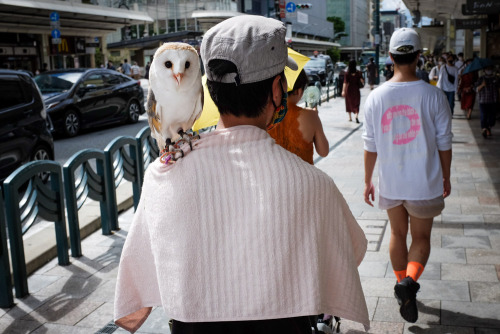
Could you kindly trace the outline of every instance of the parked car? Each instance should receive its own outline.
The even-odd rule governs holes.
[[[315,57],[309,57],[312,59],[305,64],[304,69],[308,77],[311,85],[318,81],[324,86],[328,83],[333,83],[334,75],[334,67],[330,57],[326,55],[322,55]]]
[[[47,116],[41,93],[32,78],[26,73],[20,71],[6,70],[0,70],[0,182],[7,178],[12,172],[26,162],[37,160],[54,160],[54,146],[50,128],[50,120]]]
[[[54,130],[70,137],[75,136],[84,128],[100,126],[116,122],[127,122],[134,123],[138,121],[139,116],[145,112],[144,105],[144,94],[139,81],[133,79],[118,72],[105,69],[67,69],[45,72],[36,76],[35,80],[43,95],[47,110],[54,125]]]

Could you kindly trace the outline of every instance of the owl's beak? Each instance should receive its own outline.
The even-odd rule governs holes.
[[[174,78],[176,79],[178,86],[179,86],[183,76],[183,73],[176,73],[178,74],[174,74]]]

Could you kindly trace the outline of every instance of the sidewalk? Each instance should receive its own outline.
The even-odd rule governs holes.
[[[485,140],[481,137],[477,109],[473,113],[473,119],[467,122],[457,104],[453,123],[452,195],[446,200],[446,207],[441,216],[437,217],[433,230],[431,256],[420,281],[421,289],[418,295],[420,315],[417,324],[405,323],[399,314],[398,306],[392,292],[395,280],[389,260],[388,247],[390,232],[385,212],[365,204],[362,196],[364,183],[362,127],[354,122],[348,122],[343,99],[339,98],[322,105],[319,109],[325,131],[333,149],[327,158],[315,157],[317,166],[332,177],[348,202],[353,213],[364,230],[369,241],[368,251],[359,269],[372,323],[370,333],[500,333],[500,156],[499,143],[500,131],[493,129],[494,138]],[[11,309],[0,309],[0,333],[126,333],[107,325],[113,320],[113,304],[116,273],[122,247],[133,216],[133,210],[129,209],[120,215],[120,230],[110,236],[102,236],[99,230],[82,241],[83,256],[77,259],[71,258],[72,265],[60,267],[55,258],[30,276],[28,284],[31,295],[22,299],[15,299],[16,306]],[[166,316],[160,308],[156,308],[138,333],[169,333]],[[341,333],[363,333],[361,325],[342,319]],[[368,87],[362,90],[362,103],[370,91]],[[359,119],[363,123],[363,111]]]

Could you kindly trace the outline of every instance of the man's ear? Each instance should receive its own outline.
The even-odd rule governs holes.
[[[281,86],[281,77],[282,76],[278,75],[274,78],[272,86],[272,98],[274,102],[275,105],[279,105],[281,102],[282,87]]]

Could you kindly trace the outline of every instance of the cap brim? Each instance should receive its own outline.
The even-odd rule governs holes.
[[[290,56],[289,55],[286,64],[287,67],[294,71],[296,71],[298,70],[298,66],[294,59]]]

